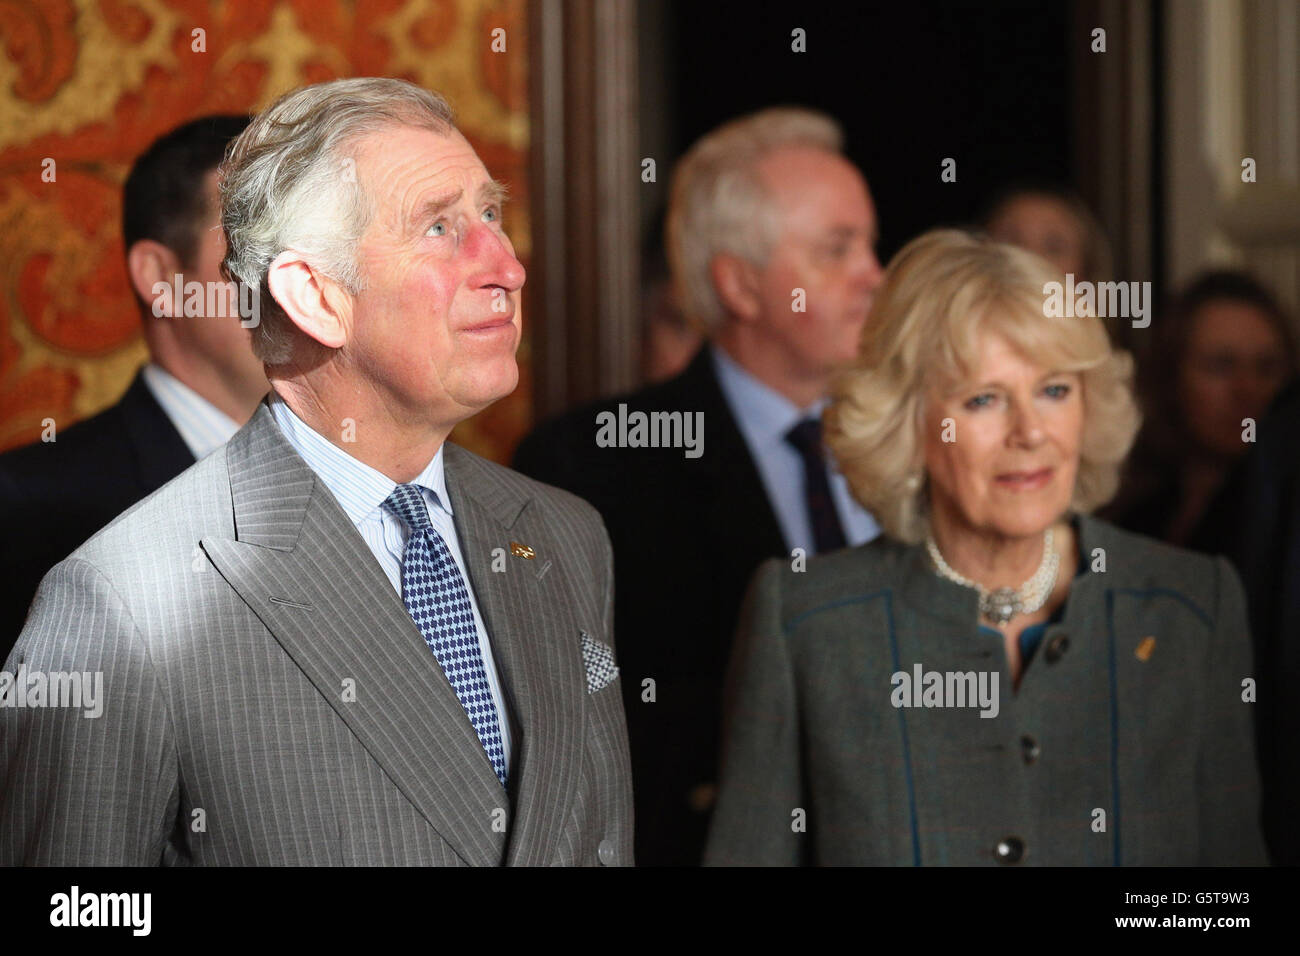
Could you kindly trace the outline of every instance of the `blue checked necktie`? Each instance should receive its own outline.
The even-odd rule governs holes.
[[[465,582],[443,538],[432,526],[420,488],[411,484],[398,484],[382,506],[402,521],[410,531],[402,561],[402,589],[404,603],[447,678],[469,718],[500,782],[506,786],[506,761],[496,710],[490,691],[469,596]]]

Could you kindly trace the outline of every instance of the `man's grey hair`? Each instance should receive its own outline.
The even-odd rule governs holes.
[[[766,263],[781,224],[755,167],[766,155],[785,147],[811,147],[839,154],[844,144],[840,125],[824,113],[796,107],[775,107],[738,118],[703,136],[687,153],[674,170],[666,222],[667,252],[680,304],[685,314],[709,335],[716,331],[726,314],[711,277],[711,263],[718,254],[731,253],[760,266]]]
[[[294,248],[313,266],[355,294],[366,284],[357,259],[357,246],[371,219],[372,207],[355,171],[358,139],[393,126],[412,126],[446,134],[454,130],[453,111],[442,96],[398,78],[343,78],[300,88],[283,95],[259,115],[231,145],[221,169],[222,220],[229,247],[222,264],[228,278],[259,289],[260,322],[253,328],[253,352],[269,366],[283,364],[291,360],[294,340],[292,324],[268,291],[267,276],[270,263],[283,251]]]

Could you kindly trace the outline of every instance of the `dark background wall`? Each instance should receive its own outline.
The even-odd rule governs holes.
[[[700,135],[728,118],[772,104],[798,104],[823,109],[846,128],[848,154],[865,171],[876,201],[881,230],[880,256],[886,260],[907,240],[931,226],[968,222],[1007,182],[1026,179],[1072,182],[1076,174],[1070,117],[1072,51],[1089,37],[1072,33],[1069,4],[1027,0],[976,3],[930,0],[889,3],[830,4],[779,0],[720,1],[644,0],[638,5],[643,155],[657,157],[660,179],[642,192],[643,223],[648,231],[665,202],[671,164]],[[940,165],[945,156],[957,159],[957,182],[941,183]],[[798,26],[807,32],[807,53],[791,52],[791,31]]]

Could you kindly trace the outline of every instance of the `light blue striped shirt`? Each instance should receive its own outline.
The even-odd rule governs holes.
[[[710,350],[720,387],[751,453],[789,549],[802,548],[808,555],[816,552],[805,490],[805,471],[802,455],[784,438],[790,429],[805,418],[819,418],[828,401],[824,399],[803,410],[778,392],[761,382],[715,344]],[[832,498],[848,546],[855,546],[871,540],[881,532],[877,522],[852,496],[846,479],[836,468],[828,454],[828,476]]]
[[[201,459],[228,441],[241,426],[235,421],[188,386],[177,379],[156,363],[150,362],[142,370],[145,384],[196,459]]]
[[[406,525],[381,505],[397,486],[393,480],[350,455],[302,421],[273,389],[269,397],[270,412],[291,445],[325,484],[363,538],[401,598],[401,570],[408,532]],[[481,616],[457,536],[445,483],[442,446],[428,465],[411,483],[420,486],[432,526],[445,541],[459,569],[466,586],[491,694],[497,710],[507,768],[510,764],[511,730],[488,633]]]

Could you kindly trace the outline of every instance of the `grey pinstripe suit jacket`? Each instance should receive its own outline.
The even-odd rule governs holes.
[[[447,485],[468,570],[490,637],[516,735],[509,793],[502,789],[458,700],[389,581],[336,501],[283,437],[264,404],[233,440],[115,520],[46,575],[6,671],[103,671],[103,716],[55,707],[0,709],[0,864],[587,864],[632,862],[631,781],[619,679],[588,694],[581,635],[612,645],[612,552],[600,518],[586,502],[447,445]],[[511,554],[512,540],[535,549],[531,561]],[[505,572],[492,571],[493,551],[504,548]]]

